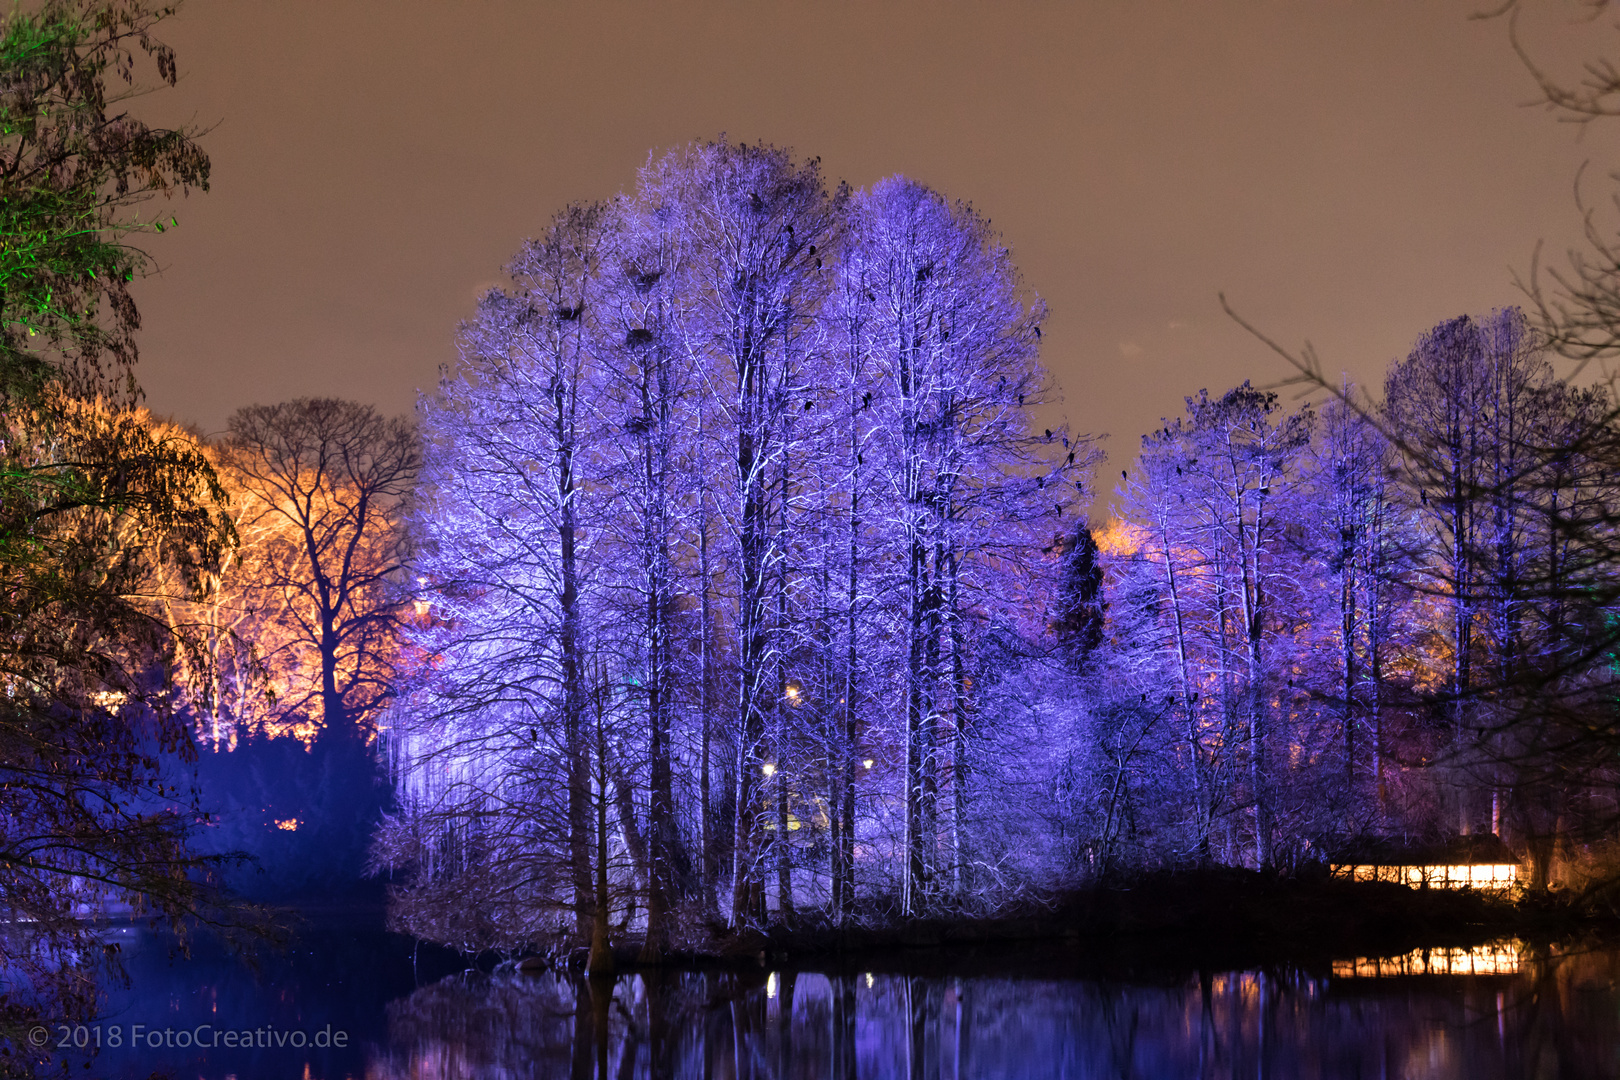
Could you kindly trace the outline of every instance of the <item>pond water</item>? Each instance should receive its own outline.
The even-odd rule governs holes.
[[[1610,946],[1527,947],[1515,942],[1261,970],[1164,970],[1060,978],[1054,971],[1088,969],[1082,950],[1068,957],[1049,950],[1031,967],[1042,974],[951,974],[950,961],[932,956],[927,975],[885,970],[671,973],[591,984],[552,975],[491,974],[457,969],[463,962],[380,931],[375,918],[327,917],[308,925],[286,952],[259,957],[257,972],[205,942],[188,958],[171,958],[168,939],[133,929],[123,931],[133,985],[113,995],[98,1026],[102,1049],[91,1062],[90,1076],[146,1078],[155,1071],[181,1078],[359,1080],[543,1077],[795,1078],[1122,1077],[1436,1078],[1609,1077],[1620,1075],[1620,950]]]

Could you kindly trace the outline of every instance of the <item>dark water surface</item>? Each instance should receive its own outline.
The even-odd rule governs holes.
[[[140,930],[123,931],[133,986],[114,995],[99,1027],[104,1048],[79,1075],[144,1078],[157,1071],[188,1080],[577,1077],[764,1078],[1140,1077],[1145,1078],[1571,1078],[1620,1076],[1620,947],[1531,947],[1508,941],[1484,948],[1353,958],[1317,967],[1051,977],[1068,964],[1045,957],[1041,977],[840,972],[667,973],[592,984],[554,976],[451,971],[462,963],[443,953],[417,953],[407,939],[383,933],[374,915],[313,919],[286,953],[261,956],[256,974],[212,944],[200,943],[190,959],[171,959],[168,940]],[[1076,953],[1072,970],[1087,970],[1083,954]]]

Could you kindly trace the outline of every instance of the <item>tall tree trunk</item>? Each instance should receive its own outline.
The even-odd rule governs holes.
[[[592,900],[589,750],[584,730],[586,706],[585,676],[581,646],[573,460],[566,420],[566,400],[560,381],[552,401],[555,419],[557,493],[560,506],[558,522],[561,624],[558,643],[563,677],[563,737],[568,779],[568,812],[570,861],[576,916],[576,932],[582,940],[594,933],[590,926],[596,907]]]
[[[919,814],[922,823],[923,893],[925,902],[932,902],[939,888],[939,839],[940,833],[938,804],[939,766],[939,732],[941,709],[942,640],[944,635],[942,546],[936,542],[932,562],[931,586],[928,600],[924,657],[925,668],[926,706],[922,715],[920,762],[922,767]]]
[[[337,675],[339,638],[336,626],[337,612],[323,603],[321,619],[320,653],[322,672],[322,694],[323,724],[326,732],[333,736],[348,737],[351,733],[342,696],[337,685]]]
[[[1345,781],[1347,793],[1354,790],[1356,749],[1356,719],[1354,703],[1356,679],[1357,594],[1354,570],[1355,546],[1353,529],[1347,524],[1341,526],[1341,551],[1340,627],[1343,680],[1342,720],[1345,760]]]
[[[925,675],[928,621],[927,551],[918,536],[911,542],[908,580],[911,604],[906,685],[905,866],[903,909],[907,915],[917,915],[922,911],[927,872],[924,850],[926,839],[924,832],[923,789],[926,760],[924,730],[927,716],[931,709]]]
[[[1239,585],[1247,682],[1244,705],[1250,720],[1250,763],[1255,809],[1255,833],[1258,867],[1263,870],[1271,868],[1274,858],[1272,808],[1270,786],[1268,717],[1266,675],[1262,646],[1266,613],[1260,561],[1265,526],[1263,495],[1257,496],[1252,529],[1245,523],[1242,496],[1239,491],[1236,523],[1239,540]],[[1270,478],[1261,478],[1259,491],[1264,492]]]
[[[700,839],[702,866],[702,901],[705,917],[713,919],[718,909],[719,856],[712,791],[712,776],[714,765],[712,757],[715,698],[714,686],[717,675],[714,654],[714,626],[711,590],[711,573],[706,490],[700,490],[699,534],[701,686],[700,691],[701,735],[700,758]]]
[[[1201,865],[1211,861],[1210,833],[1213,812],[1203,779],[1203,751],[1191,673],[1191,658],[1188,645],[1186,602],[1183,597],[1175,566],[1176,550],[1166,522],[1161,518],[1158,524],[1158,538],[1162,552],[1166,586],[1169,595],[1179,680],[1178,706],[1184,710],[1186,720],[1185,735],[1189,757],[1189,770],[1193,805],[1194,849]]]
[[[854,858],[855,796],[857,740],[857,710],[859,647],[859,536],[862,525],[860,515],[859,439],[852,407],[851,438],[852,479],[850,492],[848,570],[845,615],[846,652],[841,700],[843,727],[834,796],[839,831],[834,840],[834,896],[838,920],[841,926],[853,916],[855,895]]]
[[[608,850],[609,769],[606,724],[606,680],[604,672],[596,688],[595,762],[596,766],[594,880],[590,943],[586,970],[593,976],[611,975],[615,967],[608,936],[610,914],[610,888]]]
[[[761,825],[761,772],[765,725],[764,694],[770,631],[765,609],[769,498],[763,473],[764,433],[768,419],[765,376],[748,333],[736,350],[740,381],[736,460],[741,493],[740,526],[739,665],[740,669],[736,836],[733,854],[733,886],[732,925],[764,922],[764,894],[759,862]]]
[[[1459,460],[1451,488],[1452,546],[1454,662],[1451,683],[1454,764],[1452,770],[1459,833],[1465,835],[1469,832],[1468,808],[1465,793],[1465,763],[1461,760],[1469,710],[1467,698],[1472,682],[1471,662],[1473,629],[1474,581],[1470,548],[1472,528],[1469,511],[1473,496]]]
[[[783,646],[775,650],[777,688],[775,748],[776,770],[772,780],[775,793],[775,825],[773,843],[779,920],[790,923],[794,910],[792,878],[793,851],[790,836],[791,799],[790,762],[793,717],[789,691],[789,675]],[[777,594],[776,628],[779,635],[785,637],[788,620],[788,576],[787,538],[790,472],[785,447],[779,458],[779,516],[778,535],[781,553],[776,576]]]
[[[643,478],[647,500],[643,541],[646,563],[645,631],[648,660],[647,703],[649,727],[649,828],[648,923],[641,959],[643,963],[659,963],[667,946],[668,920],[676,886],[679,839],[675,816],[670,738],[672,663],[667,617],[673,602],[671,572],[667,547],[670,420],[667,360],[660,354],[651,370],[644,373],[642,388],[643,414],[654,418],[650,433],[643,445]]]
[[[1369,563],[1367,568],[1365,605],[1367,625],[1369,715],[1373,726],[1372,745],[1374,780],[1378,811],[1383,821],[1388,822],[1388,794],[1385,766],[1386,753],[1383,718],[1383,687],[1384,673],[1382,658],[1386,621],[1385,576],[1388,572],[1385,563],[1385,507],[1381,485],[1373,504],[1368,541]]]
[[[973,715],[970,680],[967,672],[965,637],[961,622],[959,565],[957,555],[953,549],[947,565],[949,635],[953,692],[952,709],[952,844],[953,888],[959,900],[964,898],[972,885],[965,852],[964,833],[968,804],[968,781],[970,774],[968,731]]]

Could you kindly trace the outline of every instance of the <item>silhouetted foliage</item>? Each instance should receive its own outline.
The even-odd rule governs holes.
[[[127,908],[172,920],[209,911],[214,860],[195,855],[187,845],[201,815],[189,791],[174,782],[173,761],[191,754],[190,727],[174,708],[169,675],[200,643],[167,623],[154,585],[161,577],[179,596],[199,596],[233,536],[228,521],[215,510],[222,491],[205,457],[191,441],[133,411],[136,311],[126,285],[147,261],[126,239],[135,232],[165,227],[135,211],[149,195],[206,185],[208,160],[184,132],[156,131],[110,108],[109,75],[132,85],[137,57],[150,56],[163,83],[174,82],[174,55],[150,35],[167,10],[115,0],[53,3],[8,14],[0,25],[0,412],[0,727],[0,963],[6,974],[0,1014],[4,1070],[26,1070],[38,1051],[20,1038],[28,1022],[82,1018],[93,1007],[100,977],[116,967],[116,956],[96,942],[91,920]]]
[[[323,730],[369,739],[378,713],[391,696],[394,653],[404,588],[399,580],[405,554],[404,505],[422,463],[415,427],[403,418],[383,418],[373,407],[339,399],[317,398],[241,409],[231,417],[221,466],[229,482],[241,488],[253,515],[241,525],[258,540],[258,559],[242,565],[227,585],[239,602],[257,610],[260,625],[276,624],[275,653],[261,658],[274,672],[280,711],[318,716]]]
[[[1089,527],[1081,523],[1064,542],[1061,553],[1060,572],[1061,578],[1053,627],[1065,660],[1076,675],[1087,671],[1092,654],[1103,641],[1107,605],[1103,590],[1104,574],[1100,551]]]
[[[350,734],[323,732],[307,743],[288,733],[277,737],[259,728],[239,727],[232,742],[202,746],[196,761],[197,802],[210,814],[207,826],[198,832],[197,849],[210,854],[244,854],[253,861],[231,868],[223,878],[234,893],[257,900],[283,902],[293,899],[328,901],[354,894],[360,886],[370,840],[385,805],[387,790],[371,749]]]

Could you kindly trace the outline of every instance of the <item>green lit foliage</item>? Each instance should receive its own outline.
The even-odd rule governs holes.
[[[163,231],[177,222],[173,214],[156,214],[146,204],[155,196],[207,187],[210,161],[185,130],[153,129],[116,107],[133,95],[137,61],[142,55],[154,61],[160,81],[172,85],[176,78],[174,52],[151,36],[152,25],[174,10],[131,0],[51,0],[36,8],[15,11],[0,22],[0,397],[36,393],[49,378],[64,379],[77,394],[99,391],[130,401],[140,393],[129,371],[137,356],[134,335],[140,318],[127,286],[148,265],[148,255],[132,242],[142,234]]]

